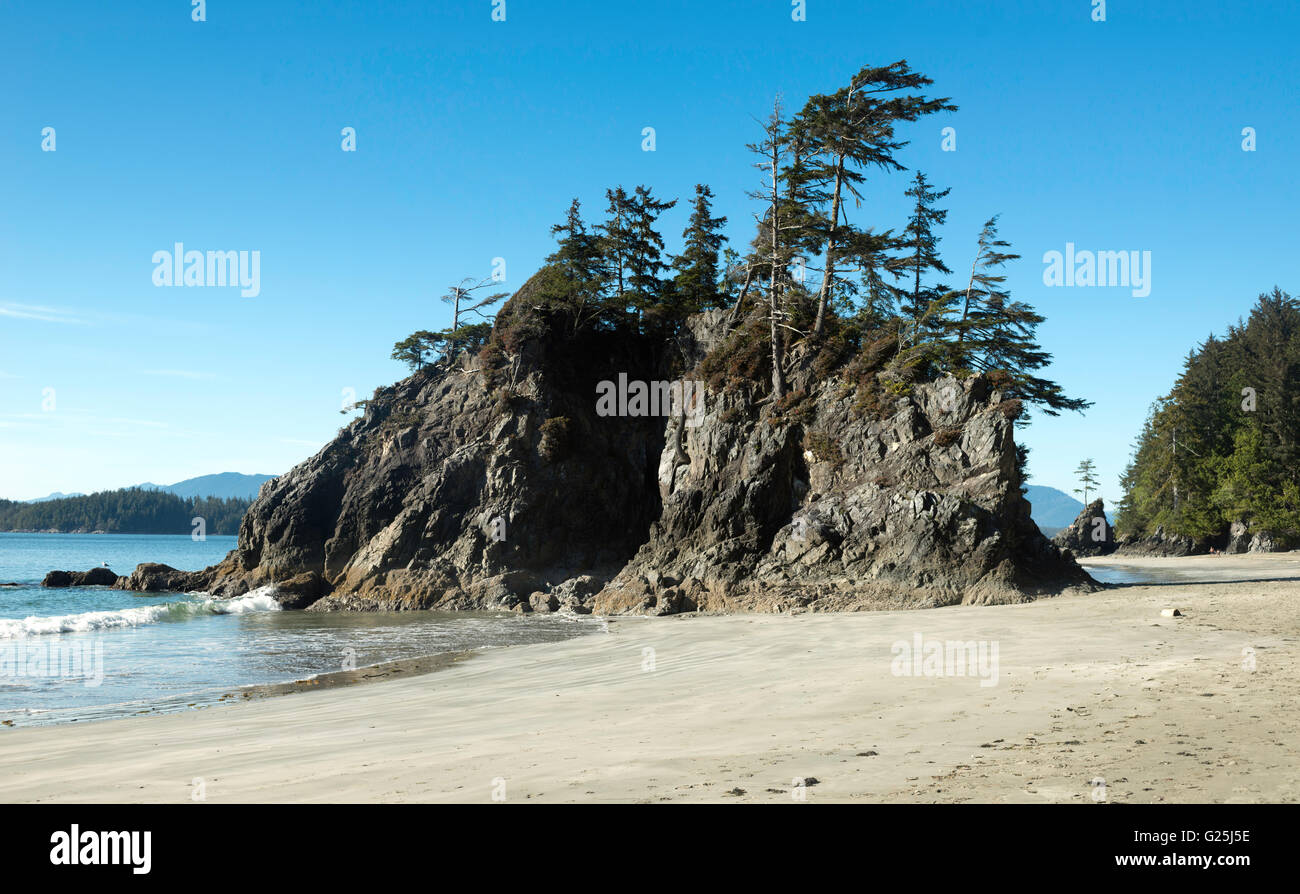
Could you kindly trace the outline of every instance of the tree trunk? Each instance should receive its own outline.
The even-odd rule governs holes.
[[[769,293],[769,323],[772,359],[772,379],[774,400],[784,397],[785,387],[782,365],[782,354],[780,342],[780,333],[777,322],[778,310],[778,303],[775,270],[774,266]]]
[[[819,291],[818,308],[814,328],[814,335],[819,336],[823,333],[825,315],[830,290],[834,277],[834,266],[833,251],[835,246],[841,201],[841,194],[844,157],[842,153],[837,156],[836,173],[832,202],[832,219],[825,252],[823,280]]]
[[[769,323],[772,359],[773,398],[778,400],[784,396],[785,386],[782,367],[782,351],[777,317],[779,312],[778,269],[780,257],[779,244],[779,142],[773,138],[771,152],[772,184],[770,222],[771,261],[769,287]]]
[[[728,317],[727,326],[727,331],[730,331],[735,325],[739,318],[743,303],[751,286],[753,267],[747,264],[746,279],[743,287]]]

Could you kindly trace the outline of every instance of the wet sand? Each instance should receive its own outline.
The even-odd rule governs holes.
[[[301,691],[172,715],[136,717],[85,724],[0,730],[0,801],[177,802],[201,790],[209,802],[531,801],[912,802],[952,801],[1109,802],[1296,801],[1300,791],[1300,553],[1266,556],[1087,560],[1150,569],[1162,582],[1018,605],[836,615],[747,615],[613,620],[609,634],[485,652],[427,674],[394,674],[377,686],[298,686]],[[902,676],[896,652],[919,635],[923,643],[957,641],[997,645],[996,684],[972,675]]]

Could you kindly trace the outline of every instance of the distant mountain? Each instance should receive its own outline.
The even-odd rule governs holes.
[[[234,498],[249,500],[255,499],[262,484],[277,476],[256,474],[249,475],[238,473],[226,472],[187,479],[170,485],[160,485],[147,482],[136,486],[138,489],[164,491],[184,498],[197,497],[210,497],[223,499]]]
[[[1042,532],[1050,537],[1061,529],[1070,525],[1084,508],[1084,503],[1053,487],[1029,485],[1026,488],[1026,497],[1031,504],[1031,516]],[[1111,512],[1106,512],[1107,518],[1111,521]]]
[[[69,493],[56,492],[41,498],[30,499],[24,502],[31,503],[40,503],[55,500],[75,497],[86,496],[80,492]]]

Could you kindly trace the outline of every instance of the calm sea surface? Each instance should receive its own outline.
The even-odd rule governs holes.
[[[449,652],[560,640],[604,629],[599,619],[502,613],[314,613],[280,610],[268,594],[256,592],[234,600],[212,600],[201,594],[138,594],[99,587],[42,589],[39,581],[52,569],[83,571],[106,563],[116,574],[128,574],[139,562],[158,561],[183,570],[196,570],[218,562],[235,546],[235,538],[212,536],[199,543],[188,536],[33,534],[0,533],[0,584],[17,583],[18,587],[0,586],[0,725],[13,726],[80,721],[152,711],[177,711],[205,705],[243,687],[287,682],[342,669]]]

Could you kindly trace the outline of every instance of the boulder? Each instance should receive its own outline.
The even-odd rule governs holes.
[[[97,567],[84,572],[52,571],[47,574],[41,583],[42,587],[58,588],[80,586],[114,586],[119,579],[118,575],[105,567]]]
[[[207,576],[202,572],[186,572],[161,563],[141,563],[130,575],[118,578],[114,585],[116,589],[138,592],[166,592],[170,591],[187,592],[205,589]]]
[[[528,601],[532,611],[540,613],[548,613],[555,612],[559,607],[559,599],[552,593],[545,593],[538,591],[531,594]]]
[[[272,592],[275,599],[283,609],[303,609],[314,603],[328,592],[328,585],[317,571],[310,571],[276,583]]]

